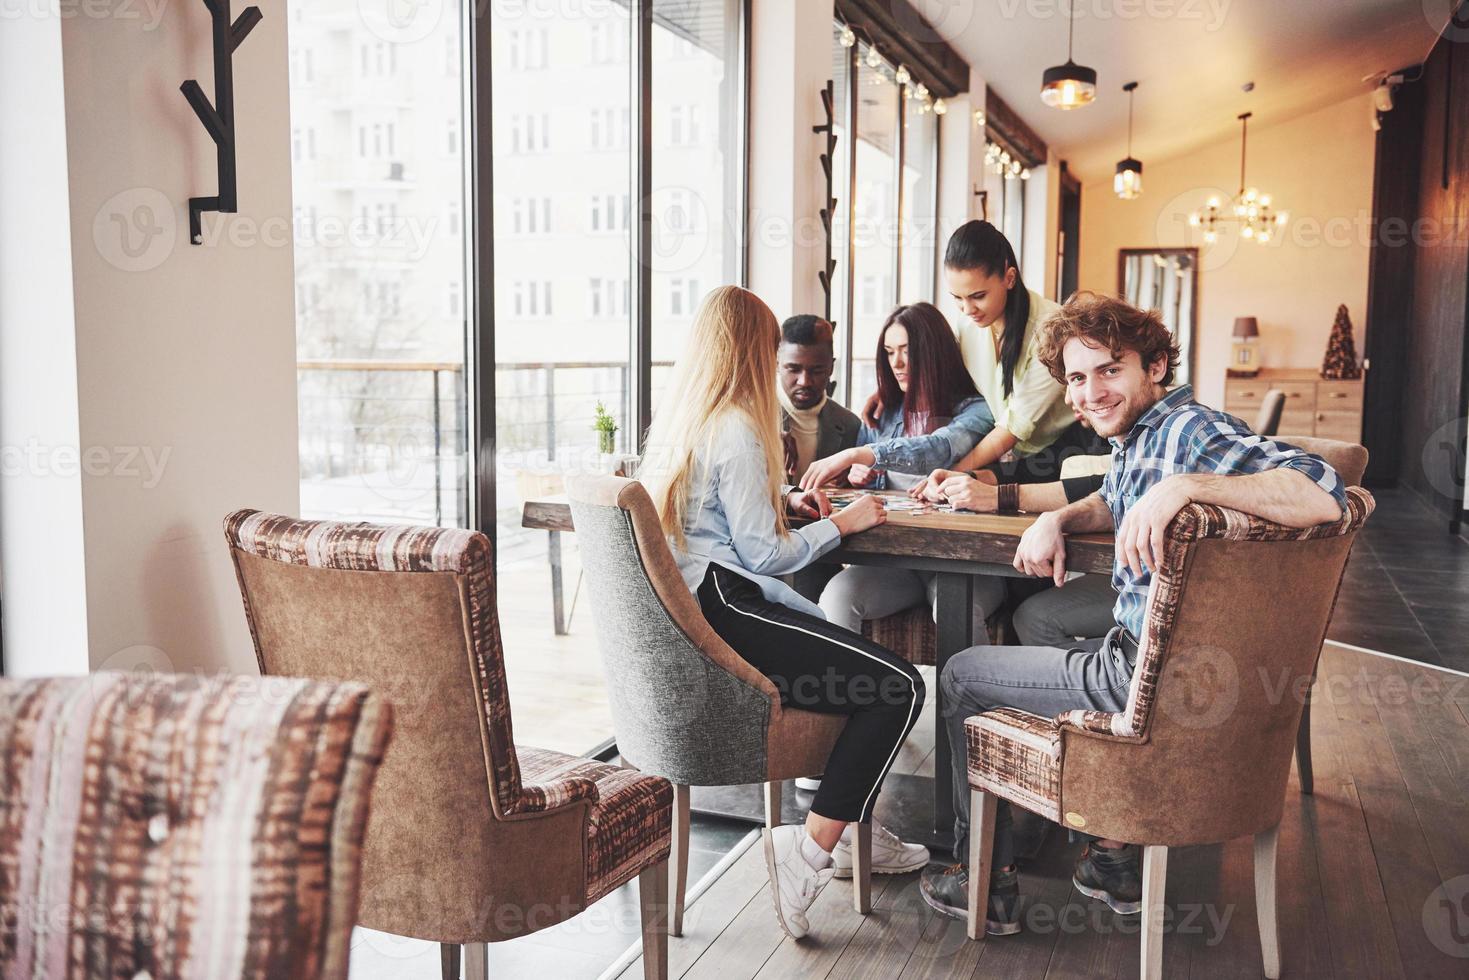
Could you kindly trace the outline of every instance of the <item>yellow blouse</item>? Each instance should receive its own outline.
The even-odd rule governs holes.
[[[1030,290],[1030,309],[1020,356],[1015,366],[1013,393],[1005,397],[1003,367],[995,349],[993,329],[1002,327],[1003,317],[989,328],[980,327],[967,317],[962,317],[956,333],[965,366],[993,412],[997,423],[1017,438],[1015,450],[1021,456],[1031,455],[1049,446],[1076,419],[1064,398],[1065,388],[1053,378],[1036,356],[1039,327],[1060,309],[1058,304]]]

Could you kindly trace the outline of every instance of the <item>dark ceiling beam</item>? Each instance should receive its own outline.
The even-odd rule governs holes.
[[[969,65],[906,0],[835,0],[835,15],[865,41],[876,44],[880,52],[890,63],[905,65],[913,77],[926,85],[935,98],[951,98],[969,90]]]
[[[990,87],[986,87],[986,127],[1022,156],[1022,165],[1035,167],[1045,163],[1047,158],[1047,143]]]

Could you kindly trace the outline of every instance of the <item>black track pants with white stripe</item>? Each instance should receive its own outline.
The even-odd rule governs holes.
[[[868,822],[882,783],[922,708],[926,689],[917,669],[891,652],[856,633],[766,599],[755,582],[723,566],[711,563],[697,593],[703,612],[713,629],[731,648],[774,683],[785,706],[814,712],[847,715],[849,720],[832,749],[811,811],[837,821]]]

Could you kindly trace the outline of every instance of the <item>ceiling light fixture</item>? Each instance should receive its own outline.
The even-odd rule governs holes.
[[[1262,193],[1255,187],[1246,187],[1247,121],[1253,114],[1246,111],[1238,116],[1242,128],[1241,139],[1240,190],[1228,203],[1228,214],[1217,196],[1210,197],[1203,209],[1188,216],[1188,225],[1203,229],[1204,242],[1211,244],[1217,240],[1219,223],[1232,221],[1240,222],[1240,237],[1266,244],[1272,239],[1274,229],[1288,223],[1288,212],[1275,209],[1270,195]]]
[[[1077,4],[1071,2],[1068,32],[1068,60],[1062,65],[1052,66],[1044,71],[1041,93],[1042,100],[1047,106],[1068,110],[1087,104],[1095,100],[1097,73],[1093,68],[1076,64],[1072,58],[1072,45],[1074,33],[1074,16]]]
[[[1133,108],[1134,93],[1139,83],[1133,80],[1122,87],[1129,96],[1129,113],[1127,151],[1127,157],[1117,164],[1114,179],[1114,191],[1118,197],[1124,200],[1132,200],[1142,195],[1142,163],[1132,156]]]

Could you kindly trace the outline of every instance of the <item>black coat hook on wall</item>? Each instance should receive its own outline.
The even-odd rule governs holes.
[[[259,7],[247,7],[232,24],[230,20],[230,0],[202,0],[211,14],[215,105],[211,104],[196,80],[187,80],[179,88],[216,145],[218,177],[218,195],[210,197],[194,197],[189,200],[190,239],[193,244],[202,244],[201,215],[203,211],[237,212],[237,198],[232,54],[262,18]]]

